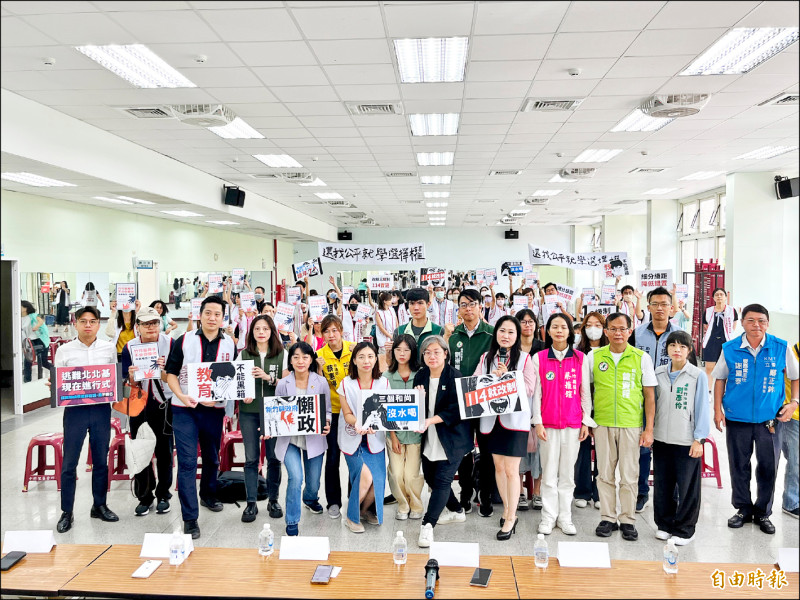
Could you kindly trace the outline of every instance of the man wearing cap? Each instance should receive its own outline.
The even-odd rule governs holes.
[[[172,412],[171,405],[173,394],[166,383],[167,379],[165,364],[173,343],[173,339],[161,332],[161,317],[154,308],[149,307],[139,310],[136,316],[138,335],[128,342],[123,349],[121,360],[123,376],[133,392],[141,389],[148,395],[145,409],[138,415],[130,417],[131,434],[135,438],[140,427],[145,423],[149,425],[156,437],[155,455],[157,468],[157,478],[152,465],[148,465],[144,470],[134,475],[134,492],[139,501],[134,513],[137,516],[145,516],[151,511],[153,502],[157,499],[156,513],[163,514],[169,512],[170,506],[173,460]],[[156,342],[158,346],[158,358],[155,364],[160,371],[156,377],[150,378],[139,368],[133,365],[132,355],[134,346]]]

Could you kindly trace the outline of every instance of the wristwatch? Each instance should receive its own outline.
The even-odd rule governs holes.
[[[707,438],[702,438],[698,439],[696,439],[693,441],[700,443],[698,444],[704,445],[706,442]]]

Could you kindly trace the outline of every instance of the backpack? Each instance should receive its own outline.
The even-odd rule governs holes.
[[[236,503],[239,501],[247,501],[244,472],[240,471],[226,471],[219,474],[217,482],[217,498],[220,502],[227,503]],[[262,476],[258,474],[257,500],[261,501],[266,500],[268,496],[266,479]]]

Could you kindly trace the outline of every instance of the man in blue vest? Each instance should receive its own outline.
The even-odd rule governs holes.
[[[721,356],[712,373],[714,384],[714,421],[719,432],[726,426],[726,439],[732,486],[732,503],[738,512],[727,521],[730,528],[741,528],[745,523],[756,522],[763,533],[774,534],[776,529],[769,519],[771,512],[780,451],[780,425],[790,419],[797,405],[798,391],[798,362],[786,341],[766,333],[769,325],[769,312],[760,304],[750,304],[742,310],[742,325],[746,333],[723,344]],[[757,497],[753,504],[750,491],[751,457],[755,445]],[[784,405],[784,374],[790,381],[792,401]]]
[[[672,295],[665,287],[657,287],[647,294],[647,304],[651,317],[647,322],[640,325],[635,329],[630,344],[648,353],[652,360],[655,368],[669,363],[669,358],[666,348],[666,341],[670,333],[679,329],[670,321],[670,308],[672,304]],[[636,513],[642,513],[649,499],[649,480],[651,461],[651,447],[640,447],[638,488],[636,506]]]

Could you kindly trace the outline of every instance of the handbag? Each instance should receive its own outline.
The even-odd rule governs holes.
[[[132,475],[138,474],[150,465],[156,445],[156,436],[149,424],[145,422],[139,426],[135,439],[127,431],[125,434],[125,459],[128,472]]]
[[[148,395],[147,391],[143,387],[132,388],[129,384],[125,384],[123,392],[123,400],[111,404],[111,408],[130,417],[135,417],[141,414],[145,408],[147,403]]]

